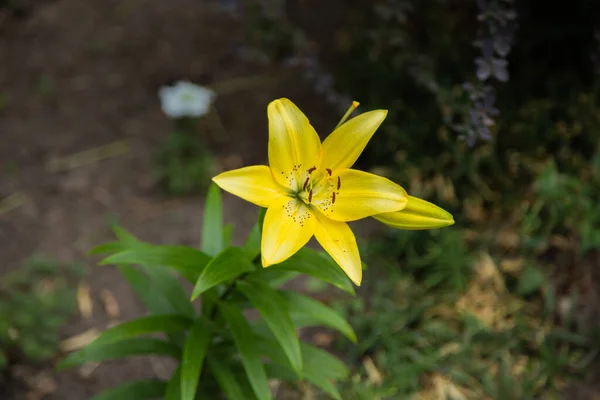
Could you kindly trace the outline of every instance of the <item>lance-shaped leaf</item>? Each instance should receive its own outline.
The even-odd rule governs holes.
[[[349,372],[346,366],[340,361],[326,352],[315,347],[301,343],[302,354],[304,363],[305,379],[311,383],[324,391],[337,400],[341,400],[341,396],[332,381],[344,379]],[[277,377],[283,379],[290,380],[293,371],[288,369],[289,365],[285,356],[280,347],[271,339],[261,336],[258,346],[260,352],[269,358],[283,370],[279,373],[274,374],[274,368],[270,366],[267,370],[271,372],[271,376]],[[285,372],[287,368],[289,372]]]
[[[180,357],[181,349],[177,346],[163,340],[147,338],[138,338],[134,339],[129,339],[103,345],[90,345],[79,351],[70,355],[58,364],[60,369],[66,368],[92,361],[103,361],[143,355],[159,355],[170,356],[176,359]]]
[[[203,223],[201,248],[203,252],[211,256],[215,256],[223,250],[224,246],[223,219],[223,214],[221,196],[220,191],[217,185],[211,183],[206,199]]]
[[[355,293],[354,289],[351,282],[343,271],[330,257],[309,248],[303,248],[284,262],[270,266],[262,271],[266,272],[268,270],[280,270],[295,271],[318,278],[335,286],[351,294]]]
[[[118,225],[114,225],[112,228],[115,234],[119,240],[125,247],[130,248],[134,247],[142,243],[140,240],[128,231]]]
[[[287,308],[285,299],[275,290],[262,281],[256,279],[245,282],[238,282],[238,288],[251,302],[254,307],[258,310],[276,339],[279,342],[296,374],[301,377],[303,370],[299,339]]]
[[[184,345],[181,369],[181,400],[194,400],[196,395],[197,388],[207,350],[211,338],[211,334],[207,321],[201,317],[198,317],[189,333]]]
[[[150,266],[145,268],[145,270],[152,279],[154,284],[177,312],[188,316],[194,318],[196,314],[193,306],[183,288],[181,284],[171,272],[169,269],[159,266]]]
[[[259,400],[271,400],[271,395],[270,388],[268,384],[267,377],[261,358],[256,347],[257,343],[257,339],[247,321],[241,312],[237,307],[224,303],[220,303],[220,309],[221,313],[230,329],[236,347],[239,352],[241,360],[251,386],[254,392]]]
[[[285,298],[288,309],[297,328],[298,327],[324,325],[335,329],[344,335],[353,342],[357,340],[356,335],[352,328],[344,318],[331,308],[313,299],[294,292],[284,291],[279,293]]]
[[[161,332],[175,332],[187,330],[192,326],[192,320],[186,315],[152,315],[143,317],[114,326],[102,332],[98,338],[93,341],[91,345],[100,345],[117,342],[126,339],[142,335]]]
[[[181,400],[181,389],[180,385],[181,379],[181,364],[175,371],[172,375],[166,387],[165,391],[164,400]]]
[[[311,383],[336,400],[342,400],[341,395],[335,385],[328,379],[322,376],[313,376],[307,373],[307,380]],[[294,383],[298,380],[295,375],[289,368],[276,364],[266,364],[265,368],[269,377]]]
[[[90,400],[146,400],[163,398],[164,396],[167,384],[163,381],[157,380],[140,380],[142,381],[130,382],[108,389],[101,393],[92,397]]]
[[[251,230],[249,234],[243,247],[247,254],[247,256],[250,260],[254,260],[260,253],[261,240],[261,236],[260,227],[258,223],[256,223]]]
[[[261,272],[261,278],[265,280],[271,287],[276,288],[280,287],[295,278],[301,275],[299,272],[293,271],[279,270],[271,268],[267,268]]]
[[[223,249],[227,248],[232,246],[234,227],[232,224],[226,224],[223,229]]]
[[[244,387],[248,385],[246,381],[246,385],[242,385],[240,377],[232,370],[230,365],[215,356],[209,356],[207,360],[211,371],[228,400],[254,400],[256,398],[252,389]]]
[[[123,251],[127,249],[125,245],[118,241],[114,241],[99,245],[94,248],[88,252],[89,255],[93,255],[109,253],[115,253]]]
[[[305,368],[311,371],[312,375],[318,375],[325,376],[330,379],[340,380],[348,377],[349,371],[345,364],[341,361],[327,352],[316,347],[302,342],[302,353],[305,360]]]
[[[137,264],[149,267],[159,266],[166,266],[176,270],[179,274],[192,283],[196,281],[203,269],[211,259],[208,255],[196,249],[185,246],[171,246],[153,245],[142,243],[140,244],[109,256],[101,261],[99,265],[118,264]]]
[[[154,314],[166,314],[175,313],[174,309],[160,292],[158,292],[158,288],[154,284],[152,280],[148,275],[136,268],[128,265],[121,265],[117,267],[147,309]]]
[[[118,268],[138,297],[151,314],[158,314],[162,315],[169,314],[178,314],[176,310],[165,297],[147,274],[135,267],[127,265],[119,265]],[[167,335],[172,342],[178,345],[182,345],[184,338],[183,332],[168,332]]]
[[[210,261],[203,271],[197,281],[192,294],[192,301],[207,290],[217,285],[237,276],[242,273],[254,270],[254,265],[248,259],[246,253],[240,248],[232,247],[225,250]]]

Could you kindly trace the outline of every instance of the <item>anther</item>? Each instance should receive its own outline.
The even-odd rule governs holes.
[[[310,174],[316,170],[317,169],[316,166],[311,167],[309,170],[308,168],[308,173]]]
[[[310,178],[311,177],[307,177],[303,185],[303,190],[306,190],[306,188],[309,182]]]
[[[337,190],[339,190],[341,186],[341,179],[338,175],[337,180]]]
[[[336,203],[335,202],[336,197],[336,193],[334,192],[332,192],[332,204]]]
[[[329,176],[333,175],[332,174],[332,170],[330,168],[326,168],[327,173],[328,171]]]
[[[311,203],[312,199],[312,197],[313,193],[312,188],[309,192],[308,202]]]

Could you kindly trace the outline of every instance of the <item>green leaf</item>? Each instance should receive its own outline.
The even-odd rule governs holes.
[[[143,243],[132,234],[123,228],[117,225],[113,225],[113,230],[115,234],[119,240],[126,248],[130,248],[135,247]]]
[[[108,253],[115,253],[126,250],[124,244],[118,241],[114,241],[103,244],[97,246],[88,252],[89,255],[94,255]]]
[[[269,377],[294,383],[297,383],[297,378],[290,368],[276,364],[271,364],[269,363],[264,366]],[[336,400],[342,400],[341,396],[335,385],[325,377],[319,376],[311,376],[307,373],[307,380],[315,386],[319,388]]]
[[[160,332],[174,332],[188,330],[192,324],[192,320],[188,317],[184,315],[172,315],[154,315],[143,317],[114,326],[102,332],[98,338],[92,342],[92,346],[117,342],[118,341],[142,335]]]
[[[355,344],[357,340],[356,335],[352,328],[342,316],[332,309],[313,299],[294,292],[283,291],[279,293],[286,299],[288,310],[298,328],[307,326],[324,325],[335,329],[346,336],[350,340]]]
[[[147,309],[154,314],[168,314],[176,312],[173,308],[166,299],[158,290],[150,278],[143,272],[129,265],[119,265],[118,269],[128,282]]]
[[[234,228],[232,224],[226,224],[223,229],[223,247],[224,249],[232,246],[233,234]]]
[[[90,400],[139,400],[162,399],[164,396],[167,384],[163,381],[157,380],[142,380],[134,382],[130,382],[108,389],[101,393],[92,397]]]
[[[237,276],[242,273],[254,270],[254,266],[246,257],[246,253],[240,248],[234,247],[230,247],[212,259],[204,269],[197,281],[192,294],[192,301],[207,290],[217,285]]]
[[[267,209],[268,208],[262,208],[261,206],[259,213],[258,221],[259,231],[260,235],[262,235],[264,220],[266,215]]]
[[[297,277],[300,276],[300,273],[295,271],[277,270],[269,268],[261,272],[261,278],[268,282],[271,287],[277,288],[283,286],[284,284]],[[326,282],[322,284],[327,285]]]
[[[273,334],[282,347],[289,360],[291,366],[298,376],[302,376],[302,360],[299,339],[287,308],[285,299],[275,290],[262,281],[258,280],[252,280],[245,282],[238,282],[237,289],[241,292],[250,300],[254,307],[258,310]]]
[[[239,379],[231,369],[229,365],[223,362],[218,358],[210,355],[207,359],[210,370],[214,376],[224,393],[229,400],[248,400],[255,399],[254,393],[246,393],[244,389],[240,384]]]
[[[224,303],[220,303],[220,309],[222,314],[230,329],[235,344],[240,354],[241,360],[252,388],[259,400],[271,400],[271,395],[270,388],[268,384],[267,377],[261,358],[256,348],[257,340],[250,326],[241,312],[237,307]]]
[[[211,258],[201,251],[185,246],[164,246],[141,243],[136,246],[112,255],[106,258],[99,263],[100,265],[115,264],[137,264],[152,267],[157,265],[170,267],[174,269],[191,283],[195,283],[205,266],[207,265]]]
[[[533,293],[541,287],[545,281],[543,273],[536,267],[531,266],[524,269],[519,278],[518,285],[517,289],[520,294],[526,296]]]
[[[211,256],[215,256],[222,251],[224,247],[223,238],[223,214],[221,196],[220,191],[217,185],[213,183],[210,187],[207,196],[204,211],[204,219],[202,233],[202,251]]]
[[[170,356],[177,359],[180,357],[181,349],[177,346],[163,340],[147,338],[137,338],[135,339],[129,339],[103,345],[90,345],[75,353],[71,354],[61,361],[58,367],[60,369],[68,368],[91,361],[103,361],[141,355],[161,355]]]
[[[244,249],[246,252],[249,259],[253,260],[260,255],[261,249],[261,237],[260,228],[257,222],[251,230],[244,245]]]
[[[171,272],[170,270],[164,267],[156,266],[153,266],[144,268],[153,281],[155,285],[171,305],[177,312],[188,316],[194,318],[196,314],[195,310],[184,290],[181,284]]]
[[[4,370],[8,365],[8,359],[5,353],[4,353],[3,349],[0,349],[0,371]]]
[[[279,380],[282,380],[296,383],[298,380],[297,376],[291,369],[286,366],[282,366],[278,364],[270,363],[265,363],[265,369],[269,378],[275,378]]]
[[[184,345],[181,369],[181,400],[194,400],[204,360],[211,337],[211,333],[207,322],[201,317],[196,319]]]
[[[341,397],[338,391],[331,381],[345,379],[349,372],[346,366],[340,361],[326,352],[314,347],[301,342],[302,355],[304,363],[304,376],[306,380],[324,391],[334,398],[341,400]],[[283,371],[278,375],[285,380],[294,373],[290,370],[288,374],[284,370],[288,368],[287,360],[280,347],[272,339],[260,338],[258,345],[259,350],[280,367]],[[272,367],[268,371],[274,372]]]
[[[264,271],[273,269],[278,270],[295,271],[309,275],[327,282],[353,295],[355,294],[354,287],[349,279],[343,271],[330,257],[311,249],[304,247],[287,260],[281,263],[273,265],[263,270]]]
[[[306,370],[311,372],[311,376],[323,376],[332,379],[339,380],[344,379],[348,376],[349,371],[345,364],[341,361],[327,352],[311,345],[302,342],[302,353]]]
[[[164,399],[167,400],[181,400],[181,390],[180,385],[181,377],[180,379],[181,373],[181,364],[175,371],[172,375],[169,381],[165,390],[165,394]]]

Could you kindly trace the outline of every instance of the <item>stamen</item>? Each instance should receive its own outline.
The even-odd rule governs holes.
[[[330,168],[326,168],[326,170],[330,177],[332,174],[332,170]]]
[[[306,188],[309,182],[310,178],[311,177],[307,177],[303,185],[303,190],[306,190]]]
[[[337,180],[337,190],[340,190],[341,184],[341,179],[338,175]]]
[[[350,107],[339,122],[336,126],[335,129],[336,129],[344,123],[355,109],[359,106],[360,103],[356,101],[353,101],[351,106]]]
[[[306,171],[310,174],[316,170],[316,166],[311,167],[313,168],[308,169],[308,171]]]
[[[336,203],[335,202],[336,197],[336,193],[334,192],[332,192],[332,204]]]
[[[308,202],[311,203],[312,199],[312,197],[313,193],[312,188],[309,192]]]

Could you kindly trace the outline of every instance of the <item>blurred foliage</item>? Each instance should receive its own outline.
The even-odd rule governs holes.
[[[52,358],[58,351],[60,329],[76,308],[76,282],[83,277],[84,269],[80,264],[66,264],[41,258],[32,258],[14,272],[2,277],[0,284],[0,370],[7,368],[12,361],[41,362]]]
[[[168,136],[158,151],[156,172],[156,176],[161,186],[167,193],[175,195],[184,195],[205,192],[210,183],[215,171],[215,162],[208,148],[198,133],[193,130],[176,130]]]
[[[573,323],[575,308],[565,309],[562,314],[556,312],[556,294],[542,268],[534,259],[494,259],[484,252],[473,261],[465,248],[457,249],[457,244],[466,242],[460,231],[448,229],[419,235],[409,232],[396,233],[373,245],[368,279],[361,288],[362,295],[352,300],[344,299],[338,303],[339,310],[344,310],[360,338],[357,346],[335,346],[356,368],[354,377],[347,382],[343,398],[362,399],[484,399],[551,398],[574,379],[584,377],[600,346],[597,328],[584,331],[576,329]],[[394,261],[399,248],[402,262]]]
[[[359,160],[361,169],[375,169],[402,184],[410,194],[430,200],[453,212],[458,226],[435,233],[400,232],[370,243],[368,276],[359,298],[339,306],[346,311],[360,339],[358,348],[337,347],[355,366],[355,376],[347,382],[343,398],[362,399],[482,399],[553,398],[568,382],[583,377],[598,351],[597,322],[600,278],[595,267],[600,249],[600,89],[598,77],[600,44],[596,17],[600,12],[600,3],[588,1],[496,0],[452,1],[378,0],[305,4],[288,1],[285,15],[261,12],[248,43],[261,48],[265,56],[297,67],[322,95],[342,110],[348,105],[335,103],[349,94],[367,109],[386,108],[389,115]],[[319,29],[324,18],[328,21],[327,30]]]

